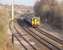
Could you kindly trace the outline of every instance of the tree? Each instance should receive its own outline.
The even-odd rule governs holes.
[[[60,3],[60,5],[55,1],[57,0],[47,0],[49,1],[44,0],[40,0],[38,3],[37,1],[34,7],[34,10],[36,15],[41,17],[42,24],[43,23],[48,23],[48,24],[58,28],[62,28],[63,24],[62,25],[63,21],[63,10],[62,12],[63,8],[63,5],[62,7]],[[46,19],[47,19],[47,20],[46,21]]]

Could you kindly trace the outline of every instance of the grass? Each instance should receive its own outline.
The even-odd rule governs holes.
[[[12,45],[11,41],[7,38],[9,38],[8,34],[9,24],[9,18],[11,17],[10,13],[11,15],[11,8],[9,11],[9,9],[2,6],[0,9],[0,50],[14,50],[12,47]],[[19,50],[17,49],[15,48],[15,50]]]
[[[8,37],[7,36],[8,32],[7,34],[8,27],[8,23],[9,19],[8,21],[9,15],[8,9],[2,6],[0,9],[0,50],[3,50],[4,46],[4,44],[5,44]]]

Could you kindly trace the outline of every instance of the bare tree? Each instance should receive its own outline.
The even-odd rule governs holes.
[[[46,22],[51,25],[60,29],[61,29],[63,24],[62,25],[63,21],[63,13],[62,9],[63,11],[63,6],[58,4],[59,3],[55,1],[57,0],[40,0],[40,2],[36,2],[35,7],[34,5],[34,10],[36,15],[41,17],[42,24],[43,23],[45,23]],[[47,20],[46,21],[46,19],[47,19]]]

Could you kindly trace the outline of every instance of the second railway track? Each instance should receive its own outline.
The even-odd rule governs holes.
[[[62,45],[59,43],[52,40],[55,40],[56,39],[50,38],[47,34],[43,34],[46,33],[46,32],[43,31],[41,29],[37,28],[36,29],[31,27],[26,27],[19,24],[16,22],[15,25],[18,25],[14,27],[15,30],[16,32],[14,33],[14,36],[25,49],[25,50],[63,50],[63,48],[61,47]],[[28,38],[33,37],[31,38],[32,41],[37,42],[36,45],[32,44],[29,40]],[[22,28],[26,33],[24,37],[21,31]],[[25,43],[24,44],[22,40],[24,40]],[[27,43],[27,46],[25,45],[25,43]],[[42,47],[46,48],[46,49],[44,49]],[[25,37],[28,37],[28,38]],[[53,44],[52,41],[53,41]],[[17,27],[17,26],[19,26]],[[39,47],[39,46],[41,46]],[[21,22],[20,22],[21,23]],[[42,32],[41,32],[42,31]],[[28,35],[28,36],[27,36]],[[28,36],[29,36],[29,37]],[[45,47],[44,46],[45,46]]]
[[[47,46],[49,49],[50,50],[63,50],[59,48],[51,43],[47,41],[47,38],[45,41],[44,37],[45,36],[41,37],[40,36],[35,33],[37,32],[34,32],[28,28],[26,27],[21,27],[20,25],[21,28],[25,30],[28,34],[38,41],[40,43],[43,45]],[[38,33],[39,33],[39,32],[38,31]],[[20,36],[20,33],[19,34]]]
[[[46,32],[41,28],[43,27],[39,27],[35,29],[38,31],[44,35],[45,35],[50,38],[61,44],[63,44],[63,39],[61,38],[60,40],[59,38],[54,36],[55,35],[52,35],[46,31]],[[37,29],[38,29],[39,30],[37,30]]]
[[[41,44],[39,45],[40,47],[39,48],[38,47],[31,44],[31,45],[29,44],[31,46],[32,45],[32,48],[34,48],[34,50],[42,50],[42,47],[41,47],[43,44],[39,43],[39,41],[36,40],[32,35],[29,34],[30,37],[29,38],[32,37],[32,39],[34,39],[36,42],[38,42],[38,44]],[[20,37],[22,35],[21,32],[18,29],[17,32],[19,32],[17,34],[19,34]],[[51,48],[46,49],[46,47],[45,47],[45,50],[51,50]],[[31,33],[27,31],[27,33]],[[32,50],[31,48],[30,50]],[[25,41],[27,41],[25,40]],[[24,37],[24,36],[23,36]],[[25,38],[26,39],[26,38]],[[32,40],[33,41],[33,40]],[[29,43],[29,42],[28,42]]]

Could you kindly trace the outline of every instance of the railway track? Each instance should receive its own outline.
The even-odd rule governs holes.
[[[62,44],[53,39],[55,37],[51,35],[51,36],[47,34],[47,32],[45,32],[42,30],[38,28],[35,28],[36,31],[40,32],[41,35],[38,34],[38,35],[43,37],[45,35],[46,37],[43,38],[46,39],[49,43],[51,43],[53,46],[60,48],[59,50],[63,50],[63,44]],[[43,36],[42,35],[43,35]],[[58,41],[59,41],[59,40]],[[60,42],[61,42],[61,41]]]
[[[47,41],[50,39],[46,39],[48,38],[43,35],[44,36],[41,35],[40,37],[39,34],[34,33],[33,31],[29,29],[29,31],[31,34],[29,35],[36,36],[33,38],[38,39],[38,41],[45,45],[52,50],[55,50],[53,49],[58,50],[62,50],[60,49],[51,43]],[[39,32],[38,31],[38,33],[39,33]],[[32,33],[33,33],[33,34],[32,35]],[[42,41],[41,42],[41,40],[42,40]],[[50,48],[50,46],[51,46],[51,47]]]
[[[43,48],[41,47],[43,45],[48,48],[47,50],[63,50],[61,47],[59,47],[57,45],[59,45],[60,46],[60,44],[59,43],[54,43],[55,44],[51,43],[51,41],[50,41],[49,37],[46,36],[47,35],[41,34],[41,32],[40,31],[38,31],[38,28],[37,29],[34,29],[34,28],[27,28],[27,27],[22,27],[22,26],[18,25],[20,29],[18,29],[15,27],[14,28],[16,32],[14,33],[14,36],[19,42],[23,46],[23,48],[25,48],[25,50],[42,50]],[[29,37],[32,37],[33,40],[32,41],[35,40],[37,42],[37,44],[40,44],[39,46],[40,46],[39,48],[36,45],[34,45],[26,38],[27,37],[22,35],[22,33],[21,33],[21,29],[23,29],[26,32],[27,35],[29,35]],[[22,40],[26,43],[27,43],[28,46],[25,46],[25,44],[22,41]],[[56,44],[58,44],[56,45]],[[15,24],[16,25],[16,24]],[[19,31],[20,30],[20,31]],[[44,33],[44,32],[43,32]],[[46,49],[45,50],[46,50]]]
[[[24,49],[27,50],[26,46],[22,43],[20,39],[14,34],[14,36],[20,44],[22,46],[23,46]]]
[[[36,50],[36,48],[27,40],[28,39],[22,36],[21,34],[20,35],[17,35],[15,34],[15,37],[18,38],[20,40],[19,42],[22,43],[21,45],[23,44],[25,46],[24,48],[25,48],[25,50],[29,50],[30,48],[31,50]],[[23,40],[21,41],[21,40]],[[25,45],[25,44],[27,44]],[[22,38],[22,39],[21,38]],[[24,43],[23,43],[24,42]],[[27,46],[26,46],[27,45]]]
[[[29,32],[29,35],[33,36],[38,42],[39,40],[39,44],[40,42],[43,46],[43,44],[49,48],[51,50],[62,50],[56,46],[52,44],[48,41],[46,40],[48,39],[44,40],[44,36],[42,37],[41,37],[36,34],[36,30],[35,32],[32,31],[28,28],[20,27],[23,28],[28,34]],[[38,31],[38,33],[39,33],[39,32]],[[46,38],[47,38],[47,37],[46,36]]]
[[[31,45],[30,44],[28,45],[33,46],[32,48],[34,48],[34,50],[42,50],[43,48],[41,47],[41,45],[43,45],[43,44],[39,43],[39,41],[37,41],[37,38],[34,37],[34,36],[31,35],[30,33],[29,36],[31,36],[32,37],[32,39],[34,39],[32,40],[33,41],[33,40],[36,41],[37,43],[40,44],[39,46],[40,46],[39,48],[37,46]],[[20,37],[23,36],[21,34],[20,31],[16,30],[18,33]],[[45,50],[51,50],[51,48],[48,49],[45,49]],[[26,31],[27,32],[27,34],[31,32]],[[24,37],[25,39],[27,39]],[[45,47],[45,48],[47,48]],[[26,41],[26,40],[25,40]],[[29,42],[28,43],[29,43]],[[30,42],[31,43],[31,42]],[[40,47],[41,47],[41,48]]]
[[[40,27],[36,28],[36,30],[43,34],[43,35],[46,35],[48,37],[56,41],[56,42],[58,42],[58,43],[63,44],[63,39],[62,38],[59,38],[47,32],[44,32],[44,30],[42,29],[42,27],[40,28]],[[38,29],[38,30],[37,29]]]

